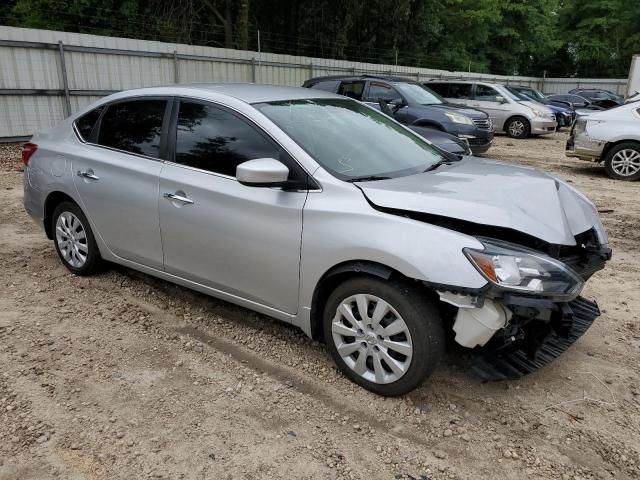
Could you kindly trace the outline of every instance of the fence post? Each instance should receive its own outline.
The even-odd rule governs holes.
[[[176,50],[174,50],[173,52],[173,56],[174,76],[174,81],[177,85],[178,84],[180,79],[179,72],[179,60],[178,55]]]
[[[65,117],[71,116],[71,108],[69,87],[65,61],[65,57],[63,44],[62,40],[58,42],[60,61],[60,65],[62,77],[64,93],[65,97]]]
[[[251,64],[251,71],[252,79],[252,83],[256,83],[256,60],[253,56],[250,62]]]
[[[308,78],[314,78],[314,67],[313,63],[310,63],[309,66],[310,73],[310,77]]]

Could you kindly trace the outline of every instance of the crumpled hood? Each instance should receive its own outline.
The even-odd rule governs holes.
[[[552,244],[565,245],[576,245],[574,236],[595,227],[602,244],[609,243],[595,208],[587,198],[565,183],[541,171],[478,158],[467,157],[462,160],[429,172],[386,180],[363,182],[358,184],[369,201],[380,207],[431,214],[463,220],[479,224],[508,228],[522,232]]]

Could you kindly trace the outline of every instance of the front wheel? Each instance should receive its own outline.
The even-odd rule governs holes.
[[[506,123],[505,130],[508,136],[512,138],[522,139],[527,138],[530,134],[531,129],[529,121],[523,117],[513,117]]]
[[[408,283],[381,280],[367,277],[359,277],[346,281],[335,289],[328,299],[325,307],[323,321],[325,340],[337,365],[348,378],[357,384],[375,393],[386,396],[402,395],[416,388],[434,371],[444,352],[444,336],[441,319],[436,308],[425,296],[425,292]]]
[[[608,151],[605,157],[604,162],[605,171],[611,178],[621,180],[632,181],[640,179],[640,144],[633,142],[624,142],[615,146]]]

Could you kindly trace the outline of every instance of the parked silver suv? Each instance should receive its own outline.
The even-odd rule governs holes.
[[[434,80],[423,83],[451,102],[476,108],[485,112],[490,116],[496,131],[501,131],[513,138],[526,138],[532,135],[541,135],[554,132],[558,126],[554,113],[545,106],[531,100],[525,96],[500,84],[476,81],[454,81]]]
[[[52,240],[64,266],[80,276],[94,273],[105,259],[293,323],[313,338],[324,339],[340,369],[357,384],[383,395],[400,395],[416,387],[433,371],[442,356],[447,336],[477,352],[472,367],[483,378],[511,378],[526,374],[552,360],[578,338],[599,314],[596,304],[578,296],[585,282],[610,256],[607,237],[594,206],[568,184],[535,170],[469,157],[460,158],[435,149],[422,137],[376,110],[352,99],[312,89],[229,84],[162,87],[122,92],[103,99],[54,127],[36,135],[23,151],[25,208]]]

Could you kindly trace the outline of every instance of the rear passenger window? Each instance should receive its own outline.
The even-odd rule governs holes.
[[[180,103],[177,125],[175,161],[180,164],[212,172],[235,177],[237,165],[249,160],[261,158],[280,158],[280,149],[254,127],[230,112],[210,105],[185,101]]]
[[[335,93],[337,89],[340,82],[336,80],[332,80],[328,81],[321,81],[314,84],[309,88],[317,89],[330,92]]]
[[[443,83],[438,83],[428,82],[424,84],[424,85],[430,89],[437,93],[443,97],[448,97],[448,90],[449,84]]]
[[[447,97],[457,99],[471,99],[471,94],[472,84],[464,84],[466,83],[459,84],[455,83],[451,83],[449,86],[448,93]]]
[[[342,82],[339,88],[337,93],[357,100],[361,100],[363,94],[365,83],[361,81],[356,81],[354,82]]]
[[[163,120],[167,103],[166,100],[135,100],[117,103],[109,105],[101,120],[98,142],[101,145],[132,153],[158,158],[159,154]]]
[[[95,125],[101,114],[104,109],[104,106],[101,106],[87,113],[75,121],[75,125],[79,135],[83,141],[87,142],[90,140],[91,134]]]

